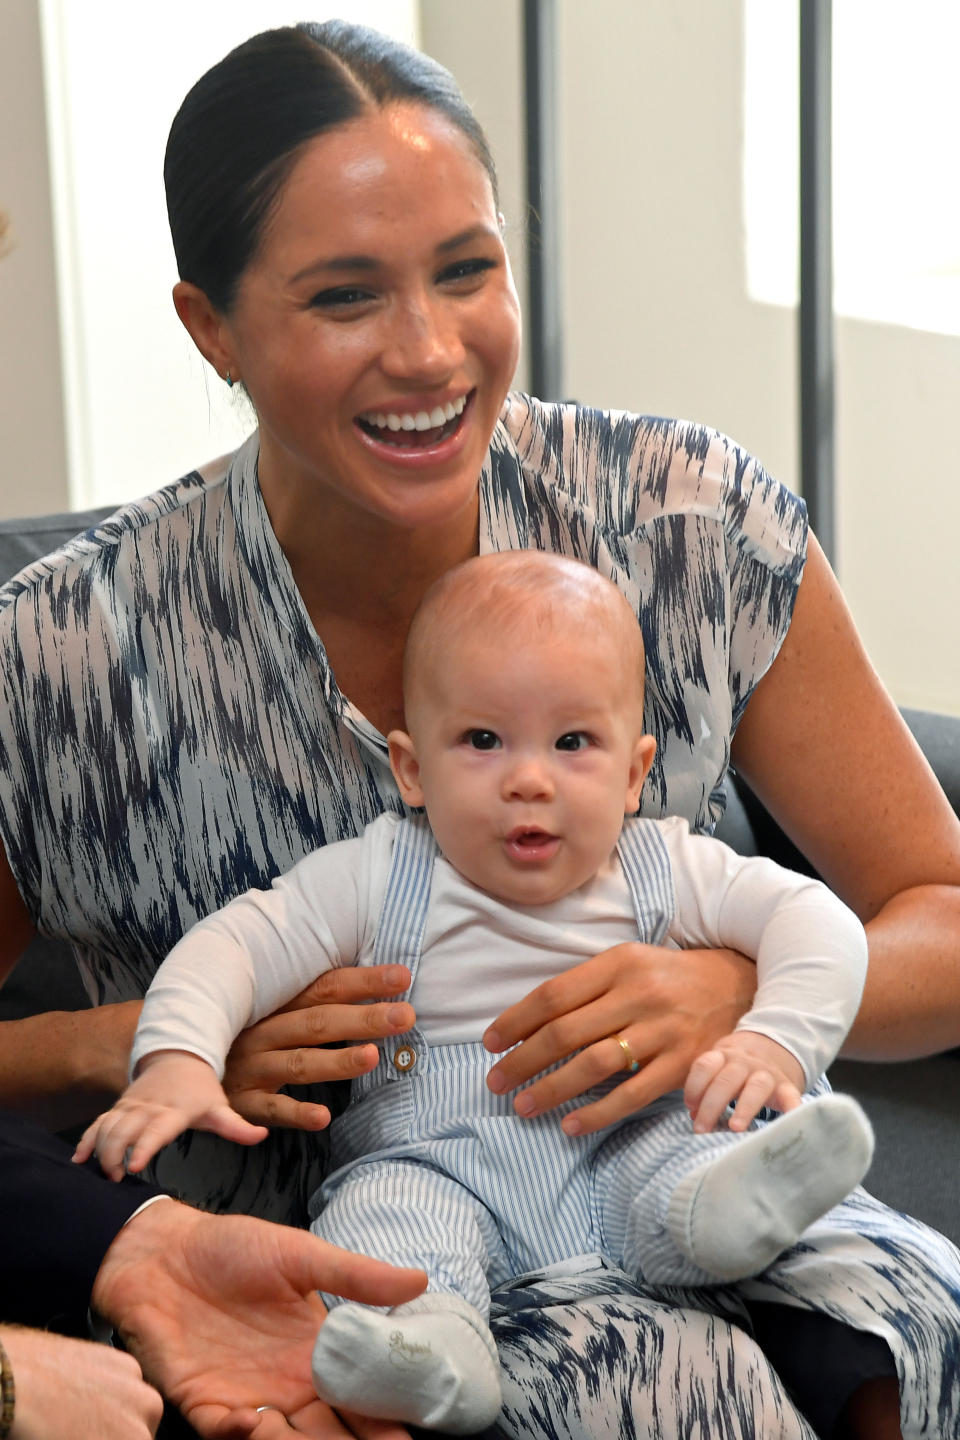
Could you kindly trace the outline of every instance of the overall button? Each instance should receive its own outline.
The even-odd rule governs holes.
[[[417,1059],[417,1053],[412,1047],[404,1046],[395,1051],[392,1062],[397,1071],[406,1072],[410,1070],[415,1066]]]

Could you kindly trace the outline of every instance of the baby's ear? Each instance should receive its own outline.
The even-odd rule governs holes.
[[[391,768],[402,798],[407,805],[414,808],[422,807],[425,803],[420,782],[420,769],[413,741],[409,734],[401,730],[395,730],[390,732],[387,738]]]
[[[640,796],[656,752],[656,741],[651,735],[643,734],[635,740],[628,779],[624,813],[628,815],[636,814],[640,806]]]

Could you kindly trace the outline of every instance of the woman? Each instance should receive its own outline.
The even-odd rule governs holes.
[[[483,137],[446,72],[378,35],[336,23],[256,36],[200,80],[172,127],[164,176],[179,272],[174,305],[197,346],[228,384],[244,384],[260,428],[226,468],[150,496],[8,586],[2,620],[4,703],[0,734],[7,964],[36,925],[71,938],[99,1006],[89,1017],[38,1017],[4,1034],[0,1078],[7,1096],[43,1101],[72,1088],[88,1105],[121,1087],[137,1002],[157,962],[191,921],[399,802],[388,775],[383,735],[401,719],[400,654],[411,613],[432,579],[479,549],[552,548],[580,555],[611,575],[639,611],[650,656],[649,719],[660,757],[643,808],[712,825],[730,756],[820,870],[869,924],[872,976],[854,1040],[859,1054],[906,1054],[959,1041],[960,827],[869,666],[837,589],[796,502],[728,441],[698,427],[581,412],[506,396],[519,348],[517,303],[501,238],[493,168]],[[653,1296],[604,1271],[549,1277],[504,1293],[497,1331],[504,1367],[508,1434],[618,1434],[811,1435],[744,1326],[760,1325],[822,1434],[842,1414],[853,1435],[899,1435],[891,1351],[909,1349],[930,1383],[904,1394],[906,1434],[916,1434],[945,1339],[934,1327],[954,1302],[954,1251],[864,1199],[864,1225],[877,1233],[866,1267],[897,1245],[929,1328],[900,1336],[890,1314],[867,1316],[855,1296],[826,1319],[808,1309],[796,1274],[736,1291]],[[623,1067],[618,1034],[645,1063],[605,1101],[580,1112],[585,1127],[605,1126],[669,1088],[750,1003],[752,972],[740,956],[618,947],[537,992],[498,1020],[490,1048],[510,1051],[491,1073],[495,1088],[521,1086],[522,1114],[557,1103]],[[327,1110],[275,1094],[281,1085],[358,1074],[377,1063],[374,1045],[317,1051],[317,1042],[377,1038],[409,1028],[409,1006],[351,1004],[382,995],[359,973],[248,1032],[235,1052],[228,1087],[248,1118],[320,1129]],[[311,1184],[296,1131],[279,1131],[273,1153],[200,1155],[202,1136],[163,1158],[159,1179],[217,1204],[294,1213]],[[843,1356],[834,1392],[824,1369],[828,1355]],[[571,1055],[565,1066],[526,1086],[548,1064]],[[403,969],[386,982],[402,994]]]

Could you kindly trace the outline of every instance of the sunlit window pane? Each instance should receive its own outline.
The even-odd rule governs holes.
[[[897,0],[833,0],[833,185],[835,305],[837,313],[950,334],[960,333],[960,88],[956,76],[960,42],[960,7],[955,0],[914,0],[909,9]],[[798,0],[746,0],[744,187],[748,288],[756,299],[791,306],[797,299]]]

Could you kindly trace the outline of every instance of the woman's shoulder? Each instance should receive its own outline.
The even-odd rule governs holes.
[[[101,577],[117,573],[124,549],[133,551],[145,545],[170,554],[195,536],[200,525],[209,518],[210,503],[225,493],[232,456],[228,455],[196,468],[174,482],[111,511],[93,512],[77,516],[79,524],[88,519],[88,524],[44,554],[37,555],[0,587],[0,610],[17,602],[26,602],[41,591],[49,594],[52,584],[62,596],[94,571]]]
[[[549,403],[515,392],[507,397],[494,443],[513,451],[528,482],[557,492],[593,513],[602,526],[626,535],[652,523],[687,513],[718,522],[735,542],[801,555],[805,547],[806,525],[804,503],[769,474],[760,461],[720,430],[696,422],[616,410],[606,410],[570,403]]]

